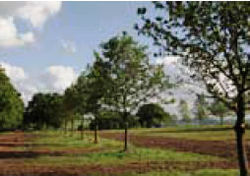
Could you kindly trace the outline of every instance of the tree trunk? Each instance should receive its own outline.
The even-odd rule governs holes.
[[[84,135],[84,119],[82,119],[81,123],[82,121],[81,125],[82,129],[81,127],[81,138],[83,141]]]
[[[240,176],[248,176],[248,166],[247,157],[244,144],[245,125],[245,108],[244,95],[238,97],[237,108],[237,120],[235,125],[235,129],[237,146],[238,162],[240,170]]]
[[[224,123],[224,117],[221,116],[220,119],[220,124],[223,125]]]
[[[64,133],[67,134],[67,120],[65,120],[64,123]]]
[[[127,151],[128,149],[128,122],[125,122],[125,127],[124,131],[125,129],[124,133],[125,131],[124,138],[124,151]]]
[[[74,130],[74,119],[71,119],[71,136],[73,136]]]
[[[97,144],[98,142],[98,126],[97,122],[95,122],[95,126],[94,135],[94,143]]]

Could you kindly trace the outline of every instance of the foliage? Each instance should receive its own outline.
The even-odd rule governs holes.
[[[49,93],[45,94],[39,93],[34,95],[32,99],[28,104],[28,105],[25,110],[24,119],[23,124],[24,122],[24,126],[29,127],[33,127],[36,129],[40,129],[52,127],[53,128],[58,128],[60,127],[62,122],[63,122],[63,101],[62,96],[56,93]]]
[[[113,111],[101,110],[99,113],[98,117],[100,117],[97,120],[98,126],[100,130],[105,129],[123,129],[124,127],[124,122],[122,117],[121,114],[115,111]],[[132,115],[129,115],[128,120],[128,127],[131,128],[140,126],[137,117]],[[95,127],[95,120],[92,120],[90,124],[90,129],[94,129]]]
[[[101,54],[96,53],[96,57],[98,61],[105,65],[105,68],[101,76],[104,81],[102,82],[105,87],[105,92],[103,97],[103,101],[104,107],[110,110],[114,110],[120,113],[123,119],[125,126],[125,151],[127,148],[127,126],[129,114],[132,114],[141,103],[146,101],[153,96],[156,96],[159,91],[164,88],[165,83],[163,79],[165,76],[161,66],[154,66],[150,64],[146,52],[146,47],[140,45],[130,36],[125,33],[121,36],[117,36],[112,38],[106,42],[101,45]]]
[[[105,84],[107,84],[107,91],[105,95],[105,99],[104,103],[112,109],[122,113],[122,115],[125,121],[127,120],[126,117],[129,113],[134,111],[139,104],[149,98],[162,88],[164,74],[161,67],[155,66],[150,65],[148,58],[146,54],[146,47],[140,45],[132,39],[133,38],[125,34],[123,36],[119,36],[111,38],[108,42],[102,44],[101,47],[102,51],[102,55],[96,54],[99,59],[107,64],[106,78],[108,78],[108,83],[106,80]]]
[[[194,72],[195,76],[203,80],[207,87],[209,92],[218,99],[223,102],[232,109],[235,110],[235,102],[239,101],[239,97],[245,95],[250,88],[246,83],[247,76],[249,73],[249,53],[246,46],[249,45],[247,41],[249,22],[248,23],[249,6],[249,2],[166,2],[154,2],[155,8],[161,14],[154,19],[146,18],[147,9],[143,8],[138,9],[138,13],[144,22],[142,26],[136,25],[136,29],[141,33],[154,39],[154,43],[159,46],[163,47],[164,51],[170,54],[176,54],[182,57],[185,64],[189,66]]]
[[[137,113],[138,118],[139,116],[139,121],[142,127],[146,127],[148,128],[155,127],[159,127],[163,125],[172,121],[171,116],[171,115],[164,111],[164,110],[160,105],[151,103],[149,104],[145,104],[140,107]]]
[[[214,115],[219,117],[221,121],[221,125],[223,125],[223,119],[226,114],[228,114],[229,109],[221,102],[216,100],[212,103],[211,104],[209,108],[210,112]]]
[[[24,105],[20,95],[11,83],[8,77],[5,75],[4,71],[5,70],[0,67],[0,130],[9,129],[15,129],[19,127],[22,123],[23,113],[24,109]]]
[[[237,142],[238,156],[241,176],[247,176],[247,165],[243,140],[243,135],[245,131],[245,124],[246,96],[250,89],[247,79],[250,71],[249,66],[250,62],[249,43],[249,26],[250,2],[170,2],[154,2],[157,16],[147,18],[147,8],[139,8],[138,12],[144,24],[135,26],[139,32],[153,39],[155,45],[160,46],[160,54],[165,53],[179,56],[183,59],[183,63],[190,68],[195,78],[203,81],[206,86],[208,91],[212,96],[225,104],[230,109],[236,112],[237,118],[235,125],[235,129],[237,137]]]

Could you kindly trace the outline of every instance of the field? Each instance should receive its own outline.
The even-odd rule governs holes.
[[[227,126],[222,127],[209,126],[201,128],[193,127],[130,130],[129,140],[130,138],[129,148],[131,149],[127,152],[122,151],[123,145],[122,141],[123,137],[123,131],[119,130],[101,131],[99,134],[99,144],[93,144],[93,132],[89,131],[85,132],[82,140],[79,132],[69,132],[66,134],[61,131],[18,132],[0,133],[0,175],[17,176],[21,175],[38,176],[106,176],[210,176],[236,176],[238,172],[233,130]],[[247,131],[246,136],[247,140],[250,140],[250,131]],[[247,149],[250,154],[250,145]],[[250,160],[250,155],[247,156]]]

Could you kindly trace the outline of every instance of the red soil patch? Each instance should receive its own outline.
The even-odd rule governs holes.
[[[137,146],[144,147],[158,148],[167,149],[172,149],[177,151],[188,152],[210,155],[227,158],[236,160],[236,146],[234,142],[218,141],[204,141],[192,140],[176,138],[161,137],[143,136],[139,136],[130,134],[129,139],[130,142]],[[101,132],[100,135],[105,138],[113,139],[118,140],[123,140],[125,136],[121,133],[115,133]],[[248,155],[248,159],[250,159],[250,147],[249,145],[245,147],[247,147]]]
[[[166,161],[156,162],[152,161],[146,162],[136,162],[119,165],[82,165],[83,166],[74,165],[50,166],[46,164],[26,164],[22,163],[22,158],[28,158],[37,157],[41,155],[56,155],[73,154],[97,152],[102,149],[78,149],[76,148],[67,150],[53,151],[55,152],[45,149],[38,149],[32,148],[32,147],[37,145],[31,142],[36,136],[19,132],[10,134],[0,135],[0,176],[74,176],[86,176],[95,173],[100,173],[100,175],[119,175],[119,174],[132,172],[141,173],[152,171],[174,170],[187,171],[191,171],[199,169],[214,168],[226,169],[237,168],[237,163],[228,161],[204,162],[186,162]],[[196,151],[195,146],[191,141],[186,141],[178,140],[182,143],[177,144],[175,139],[170,140],[170,139],[152,137],[145,137],[131,136],[130,140],[135,144],[139,146],[150,147],[172,148],[182,151],[190,151],[203,153],[200,151]],[[102,133],[101,135],[108,138],[122,140],[122,135],[118,134],[112,134]],[[27,148],[27,151],[19,151],[14,148],[27,145],[31,146],[31,148]],[[199,148],[203,148],[203,144],[199,143]],[[189,148],[185,148],[185,146],[189,146]],[[194,145],[191,148],[190,145]]]
[[[36,144],[32,142],[35,138],[39,137],[39,136],[32,134],[28,134],[21,132],[13,132],[15,133],[4,134],[0,135],[0,159],[17,158],[30,158],[37,157],[41,155],[60,156],[67,154],[80,154],[97,152],[103,150],[100,148],[96,149],[90,148],[92,149],[84,148],[74,148],[65,150],[65,149],[62,150],[52,151],[48,148],[49,149],[46,149],[46,145],[51,145],[49,144]],[[14,147],[26,147],[26,150],[18,150]],[[37,149],[34,147],[41,147],[44,149]]]
[[[168,161],[158,162],[154,162],[136,162],[130,163],[123,165],[104,166],[98,165],[71,166],[50,166],[28,165],[24,165],[20,163],[16,163],[8,164],[8,162],[2,163],[0,161],[0,175],[3,176],[9,175],[14,176],[28,175],[35,176],[86,176],[92,173],[99,173],[103,175],[114,175],[131,172],[142,173],[148,172],[153,170],[156,171],[162,171],[166,170],[171,171],[177,170],[182,171],[193,171],[198,169],[215,168],[213,169],[219,168],[221,169],[236,168],[236,164],[231,162],[174,162]]]

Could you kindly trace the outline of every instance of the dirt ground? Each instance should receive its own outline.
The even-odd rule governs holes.
[[[48,150],[35,150],[30,146],[39,144],[32,143],[32,140],[38,136],[33,135],[20,132],[16,132],[14,133],[0,135],[0,176],[88,176],[92,173],[101,173],[102,176],[106,175],[118,175],[121,173],[127,173],[131,172],[142,173],[154,170],[160,171],[163,170],[169,170],[167,171],[175,170],[190,171],[199,169],[214,168],[226,169],[231,168],[237,168],[237,163],[229,161],[201,162],[189,162],[165,161],[159,162],[151,161],[145,162],[146,161],[126,163],[122,165],[116,164],[107,166],[97,165],[92,165],[76,166],[72,165],[62,166],[47,166],[36,164],[26,164],[22,162],[22,159],[36,157],[42,155],[48,155],[59,156],[70,153],[85,153],[96,152],[83,149],[78,149],[67,151],[60,151],[52,152]],[[130,141],[136,145],[140,146],[149,147],[172,148],[181,151],[185,151],[206,154],[211,154],[229,158],[232,153],[228,153],[230,148],[225,148],[224,143],[202,143],[195,141],[189,141],[173,139],[152,137],[146,137],[130,136]],[[123,135],[119,134],[100,133],[102,137],[122,140]],[[31,147],[31,150],[25,150],[25,151],[18,149],[18,147]]]
[[[204,141],[194,140],[175,138],[148,136],[138,136],[131,134],[129,136],[129,141],[135,145],[137,146],[144,147],[158,148],[169,149],[173,149],[177,151],[190,152],[209,155],[221,157],[234,160],[236,161],[237,154],[236,151],[236,146],[234,142],[230,141],[231,142],[219,141]],[[103,132],[99,134],[101,135],[101,137],[112,139],[121,140],[125,139],[123,133],[111,133]],[[247,145],[246,147],[248,155],[247,154],[249,161],[250,159],[250,145]]]

